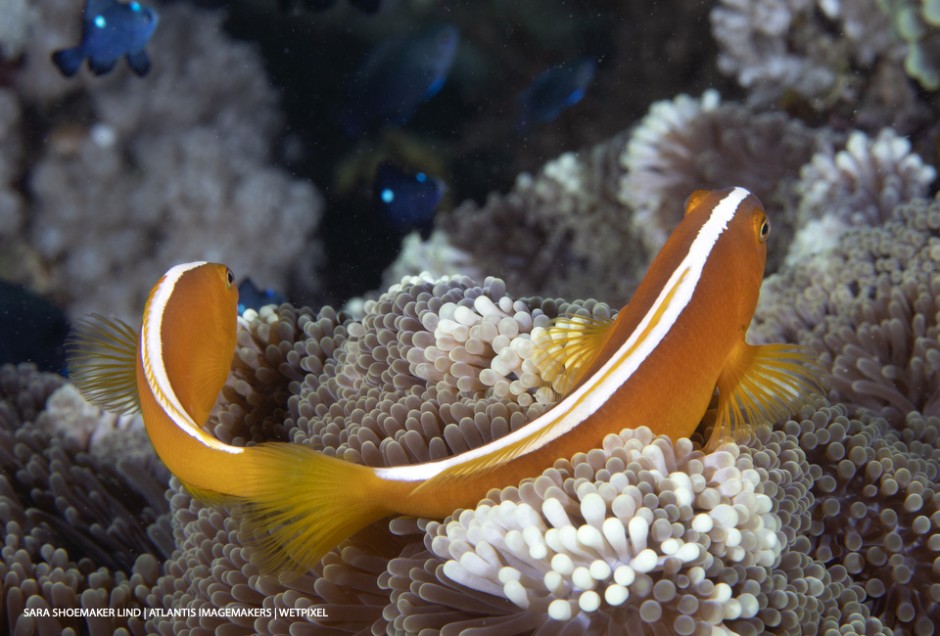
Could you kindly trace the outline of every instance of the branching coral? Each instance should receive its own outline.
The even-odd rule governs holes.
[[[789,90],[815,103],[817,108],[830,105],[835,99],[856,97],[859,90],[858,79],[852,77],[852,66],[871,67],[879,58],[900,59],[900,49],[891,37],[886,16],[878,9],[877,0],[842,2],[838,0],[761,0],[754,2],[739,0],[723,0],[711,12],[712,32],[721,49],[717,64],[722,71],[732,75],[760,101],[773,101]]]
[[[927,188],[935,179],[936,171],[912,151],[908,140],[898,136],[889,129],[883,129],[874,140],[858,130],[850,134],[843,150],[836,151],[830,146],[814,154],[812,160],[803,167],[796,188],[800,196],[798,231],[794,240],[798,245],[792,248],[789,255],[790,260],[801,260],[809,253],[825,249],[835,244],[845,227],[864,224],[876,225],[887,219],[897,205],[926,194]]]
[[[36,26],[37,18],[37,12],[35,6],[27,0],[8,0],[3,7],[4,18],[0,23],[0,59],[13,59],[19,56],[26,40]]]
[[[936,91],[940,86],[940,66],[937,61],[940,50],[940,10],[935,2],[928,0],[879,0],[879,4],[890,17],[895,32],[907,45],[904,67],[908,74],[915,79],[927,90]]]
[[[854,415],[861,409],[880,414],[900,426],[911,409],[930,415],[940,415],[940,297],[940,202],[919,200],[897,209],[896,216],[880,227],[850,229],[831,253],[795,266],[766,281],[753,332],[761,340],[790,339],[812,346],[819,352],[821,361],[832,371],[830,398],[847,404]]]
[[[32,117],[32,122],[49,125],[49,142],[36,152],[28,171],[29,223],[19,225],[17,238],[32,245],[51,274],[49,286],[76,314],[92,309],[128,316],[137,314],[154,275],[173,263],[201,258],[226,261],[239,275],[249,275],[259,284],[284,288],[293,276],[310,292],[316,289],[314,270],[321,253],[313,236],[323,207],[319,194],[308,182],[293,179],[270,163],[271,144],[281,124],[274,90],[267,82],[258,54],[246,44],[232,42],[221,34],[222,15],[179,5],[161,8],[161,24],[152,41],[152,69],[144,82],[121,71],[104,78],[90,78],[83,72],[71,83],[64,83],[48,60],[48,51],[74,40],[54,29],[29,44],[28,61],[17,77],[21,109],[45,110],[54,99],[81,102],[85,119],[66,121]],[[47,24],[77,24],[74,2],[65,7],[53,0],[39,7]],[[259,236],[278,236],[278,249],[272,250]],[[102,279],[121,283],[101,285]]]

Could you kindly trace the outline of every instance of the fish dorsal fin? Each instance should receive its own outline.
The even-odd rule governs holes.
[[[87,0],[85,7],[84,14],[86,20],[91,21],[96,17],[119,3],[114,0]]]
[[[608,337],[613,320],[606,318],[573,314],[556,317],[548,328],[534,336],[535,352],[532,359],[543,379],[551,384],[556,393],[564,395],[580,382],[587,370],[596,359]]]
[[[693,191],[686,200],[684,206],[684,213],[687,215],[694,210],[698,208],[702,201],[714,192],[702,189]]]
[[[717,419],[708,444],[709,449],[715,449],[721,442],[731,439],[738,441],[761,423],[772,423],[791,414],[811,394],[821,393],[824,389],[823,371],[810,351],[802,347],[784,344],[750,345],[742,341],[731,353],[717,383],[719,394]]]
[[[70,379],[77,387],[86,400],[105,410],[116,413],[132,413],[140,410],[136,377],[138,332],[122,320],[109,318],[96,314],[91,314],[78,320],[75,327],[66,342],[67,365]]]

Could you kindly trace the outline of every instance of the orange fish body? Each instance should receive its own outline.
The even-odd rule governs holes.
[[[173,267],[151,291],[138,341],[127,343],[134,331],[121,324],[87,325],[71,346],[75,383],[94,401],[106,407],[122,407],[135,398],[110,390],[111,385],[127,390],[128,382],[99,363],[102,341],[124,341],[124,365],[132,367],[136,380],[132,382],[155,450],[171,471],[196,495],[211,501],[228,500],[241,504],[245,539],[257,545],[264,568],[290,576],[309,568],[339,542],[370,523],[394,513],[441,519],[459,508],[474,506],[491,489],[514,484],[553,465],[556,459],[601,446],[604,436],[625,427],[646,425],[675,439],[692,434],[718,389],[718,410],[714,440],[722,439],[752,422],[784,415],[801,395],[819,386],[806,354],[785,345],[748,346],[744,338],[755,309],[766,260],[767,217],[759,201],[742,188],[692,194],[686,216],[665,244],[632,299],[610,325],[567,324],[577,343],[568,374],[573,387],[548,411],[525,426],[483,446],[436,462],[385,468],[366,467],[330,457],[300,445],[270,443],[244,448],[225,445],[202,430],[229,369],[235,344],[237,294],[229,270],[220,264],[192,263]]]
[[[231,271],[225,265],[210,263],[191,263],[174,267],[158,281],[147,300],[136,353],[136,382],[142,415],[150,438],[160,458],[171,472],[181,478],[189,488],[221,492],[243,476],[246,462],[242,449],[222,444],[202,429],[230,370],[236,342],[238,293]],[[228,452],[227,461],[217,461],[219,452]]]

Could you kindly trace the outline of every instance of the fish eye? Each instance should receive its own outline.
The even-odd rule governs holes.
[[[234,275],[230,268],[226,268],[226,278],[228,285],[230,285],[234,284]]]
[[[769,222],[766,217],[761,219],[759,228],[758,233],[760,242],[766,241],[770,233],[770,226]]]

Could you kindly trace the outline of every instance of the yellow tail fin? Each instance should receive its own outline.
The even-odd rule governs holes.
[[[245,492],[250,494],[243,500],[241,531],[244,540],[255,547],[257,563],[262,570],[286,580],[301,574],[315,565],[326,553],[348,537],[393,512],[383,503],[388,500],[381,487],[384,482],[377,477],[373,469],[325,455],[302,445],[279,443],[269,443],[250,448],[250,473],[246,475]]]

